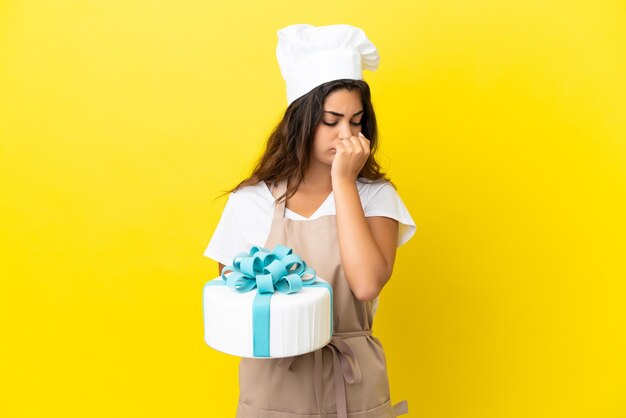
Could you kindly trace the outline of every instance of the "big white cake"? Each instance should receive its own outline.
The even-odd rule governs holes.
[[[237,356],[255,358],[272,358],[294,356],[314,351],[328,344],[332,337],[332,289],[326,281],[318,277],[313,285],[304,286],[295,293],[285,294],[277,291],[271,295],[269,306],[269,355],[258,356],[254,355],[253,305],[258,289],[242,293],[237,292],[225,285],[221,276],[206,283],[203,290],[204,337],[207,344],[217,350]]]

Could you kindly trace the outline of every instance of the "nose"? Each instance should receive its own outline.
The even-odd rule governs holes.
[[[349,123],[341,123],[339,127],[339,130],[338,135],[340,139],[343,138],[348,138],[353,135],[352,134],[351,127],[350,129]]]

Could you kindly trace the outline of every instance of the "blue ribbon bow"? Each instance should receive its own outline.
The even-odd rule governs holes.
[[[295,293],[301,290],[303,286],[314,287],[324,287],[329,290],[331,299],[330,329],[333,333],[333,299],[332,288],[329,283],[316,281],[317,277],[315,271],[306,265],[305,261],[290,248],[278,243],[272,252],[265,247],[253,246],[248,253],[240,252],[234,257],[232,265],[225,266],[222,270],[220,278],[210,281],[206,285],[225,285],[238,292],[243,293],[259,288],[253,302],[253,357],[270,357],[270,299],[276,290],[285,294]],[[229,276],[225,274],[230,271]]]
[[[231,289],[243,293],[258,287],[258,292],[263,294],[274,293],[275,289],[285,294],[294,293],[300,290],[302,286],[311,284],[316,281],[316,275],[314,270],[307,266],[300,256],[294,253],[291,248],[277,244],[272,252],[263,247],[253,246],[249,253],[243,252],[237,254],[234,258],[232,266],[225,266],[222,271],[221,277]],[[225,273],[229,271],[233,271],[227,278]]]

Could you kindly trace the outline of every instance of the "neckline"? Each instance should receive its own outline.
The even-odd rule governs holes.
[[[322,209],[333,195],[332,189],[325,199],[318,207],[308,218],[290,209],[285,206],[285,211],[289,211],[296,215],[304,220],[313,220],[312,218]],[[276,199],[273,195],[271,191],[265,181],[261,181],[263,184],[265,190],[274,203]],[[285,216],[282,217],[286,218]]]

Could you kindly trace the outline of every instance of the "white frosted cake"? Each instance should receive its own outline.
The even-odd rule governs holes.
[[[204,337],[207,344],[216,350],[237,356],[255,358],[270,358],[294,356],[314,351],[328,344],[332,337],[332,286],[318,276],[314,284],[305,286],[295,293],[286,294],[276,291],[269,298],[269,307],[264,311],[253,308],[258,293],[258,289],[241,293],[235,291],[226,285],[221,276],[206,283],[203,292]],[[255,314],[265,316],[270,328],[259,329],[258,322],[254,326],[253,319]],[[266,349],[258,351],[259,343],[259,339],[264,340]]]

